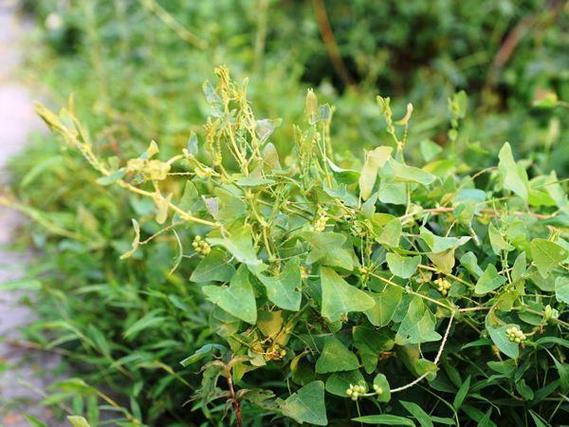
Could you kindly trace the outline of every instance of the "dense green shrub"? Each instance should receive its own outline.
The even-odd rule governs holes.
[[[205,119],[205,104],[187,102],[187,93],[194,93],[209,76],[212,64],[227,63],[238,77],[251,76],[250,95],[261,114],[295,122],[300,118],[298,86],[305,83],[318,84],[320,96],[339,108],[333,130],[344,148],[356,146],[364,139],[380,144],[384,125],[374,117],[373,95],[378,91],[385,96],[401,95],[415,104],[416,129],[409,141],[411,155],[419,142],[426,138],[446,143],[445,115],[448,96],[463,88],[474,98],[473,106],[484,111],[471,126],[464,126],[465,145],[493,139],[514,141],[527,153],[551,153],[538,159],[545,169],[564,170],[568,123],[566,115],[551,110],[527,112],[535,99],[550,93],[567,100],[569,87],[566,72],[568,11],[564,2],[521,1],[443,1],[384,2],[354,1],[275,2],[264,0],[197,2],[134,0],[122,2],[102,0],[76,3],[40,1],[36,6],[43,29],[36,33],[41,49],[30,50],[30,68],[35,76],[41,75],[42,83],[54,88],[53,99],[63,104],[69,93],[82,89],[77,101],[78,115],[88,117],[94,133],[108,132],[108,139],[120,140],[123,152],[140,140],[161,137],[161,145],[181,147],[187,137],[186,118]],[[326,52],[315,11],[322,2],[346,67],[354,63],[357,89],[344,91]],[[519,29],[522,36],[499,68],[494,67],[504,42]],[[286,152],[291,135],[284,133],[275,137],[276,146]],[[495,150],[485,153],[475,146],[485,164],[495,161]],[[64,34],[78,32],[71,47],[66,43]],[[49,26],[50,16],[59,16],[60,26]],[[394,104],[395,111],[404,111],[405,104]],[[156,11],[165,12],[179,27]],[[46,42],[54,48],[45,49]]]
[[[307,93],[304,123],[295,127],[294,151],[283,159],[270,141],[280,122],[273,119],[256,119],[246,97],[245,86],[231,81],[226,68],[219,68],[217,86],[204,85],[211,114],[201,131],[191,137],[182,153],[162,159],[154,142],[138,157],[122,162],[95,156],[88,132],[75,118],[72,106],[56,115],[41,106],[38,111],[44,120],[101,175],[98,185],[115,185],[152,203],[146,214],[133,221],[135,236],[131,248],[121,255],[126,267],[138,271],[155,270],[157,261],[139,256],[155,240],[159,248],[171,242],[173,258],[159,260],[164,280],[185,268],[190,281],[164,288],[149,283],[140,290],[152,306],[141,318],[136,312],[124,322],[123,340],[141,336],[149,359],[170,360],[177,353],[181,368],[165,364],[164,378],[184,380],[201,365],[201,383],[192,406],[212,423],[224,424],[224,413],[239,425],[274,422],[282,423],[345,424],[352,420],[370,424],[525,425],[557,424],[567,416],[564,394],[569,386],[565,361],[568,295],[568,196],[554,173],[541,175],[527,162],[515,162],[509,143],[502,146],[497,166],[479,170],[457,162],[454,151],[443,155],[434,145],[423,145],[424,165],[420,168],[406,164],[405,155],[408,125],[414,110],[410,104],[401,120],[393,118],[389,97],[376,99],[391,139],[367,152],[360,166],[349,169],[337,164],[330,133],[332,109]],[[190,328],[200,326],[203,346],[193,354],[171,352],[186,329],[172,320],[208,316],[208,326],[189,320]],[[454,141],[460,132],[458,119],[464,115],[465,95],[460,93],[452,101]],[[172,408],[175,419],[197,422],[190,413]],[[138,361],[139,350],[123,359]]]

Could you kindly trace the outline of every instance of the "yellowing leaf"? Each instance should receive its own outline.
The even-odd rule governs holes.
[[[138,222],[134,219],[132,219],[132,222],[135,233],[135,237],[132,243],[132,249],[127,252],[121,255],[120,260],[125,259],[130,257],[134,254],[138,247],[140,243],[140,227]]]
[[[80,416],[68,416],[67,418],[70,423],[71,423],[73,427],[91,427],[90,425],[84,417]]]
[[[386,146],[380,146],[366,153],[365,161],[361,172],[359,181],[360,195],[363,200],[367,200],[372,193],[377,177],[379,169],[384,166],[387,161],[390,157],[393,148]]]

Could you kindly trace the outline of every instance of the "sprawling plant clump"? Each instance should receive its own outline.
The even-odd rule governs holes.
[[[56,115],[39,106],[40,116],[100,173],[99,185],[117,185],[153,203],[155,216],[133,219],[135,237],[131,248],[121,257],[136,269],[154,268],[147,259],[135,259],[139,250],[153,241],[171,242],[177,253],[162,269],[166,276],[181,268],[190,269],[189,282],[180,288],[201,289],[202,297],[180,294],[176,306],[182,315],[204,296],[211,304],[198,308],[208,312],[208,331],[216,331],[201,348],[181,361],[177,374],[182,379],[201,368],[201,384],[192,398],[192,408],[216,423],[227,423],[223,414],[238,425],[280,421],[326,425],[357,421],[370,424],[427,425],[544,425],[560,423],[567,415],[568,367],[566,361],[569,291],[568,198],[556,174],[537,175],[529,162],[516,162],[508,142],[500,150],[498,167],[476,170],[432,144],[422,146],[426,164],[419,168],[405,162],[405,147],[413,106],[399,121],[392,117],[389,97],[376,99],[391,139],[367,152],[360,168],[347,169],[337,165],[330,130],[333,108],[319,104],[312,90],[306,96],[305,123],[294,128],[294,150],[288,158],[281,158],[270,140],[280,121],[255,118],[246,96],[246,85],[233,82],[225,68],[218,68],[218,86],[203,86],[212,113],[199,135],[192,134],[184,151],[169,159],[159,159],[159,145],[153,141],[141,156],[121,163],[115,158],[103,160],[96,156],[88,134],[74,116],[72,107]],[[465,107],[463,94],[451,99],[453,119],[449,140],[457,141]],[[165,317],[151,312],[132,325],[137,335],[155,329]],[[193,417],[181,409],[179,417]]]

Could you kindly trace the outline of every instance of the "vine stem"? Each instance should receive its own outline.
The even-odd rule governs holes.
[[[445,346],[449,336],[454,317],[454,312],[452,312],[442,341],[434,362],[435,365],[438,365],[443,352]],[[428,376],[428,373],[424,373],[413,381],[407,384],[397,388],[391,389],[391,393],[399,392],[407,389],[415,385],[421,381]]]
[[[234,410],[236,418],[237,427],[242,427],[243,425],[241,412],[241,408],[239,400],[236,395],[233,383],[231,369],[226,369],[226,376],[228,384],[231,401],[232,406]]]
[[[208,45],[207,41],[204,40],[191,32],[168,12],[154,0],[140,0],[141,4],[148,10],[153,13],[167,26],[178,35],[179,38],[191,45],[201,50],[207,49]]]
[[[433,298],[427,296],[408,288],[398,284],[392,281],[374,273],[370,272],[369,274],[374,277],[378,279],[391,286],[397,287],[403,290],[405,292],[414,295],[431,302],[450,311],[454,315],[456,308],[447,305]]]
[[[338,74],[344,84],[349,87],[355,87],[354,81],[347,68],[340,54],[339,48],[328,18],[328,16],[325,5],[323,0],[312,0],[312,2],[320,32],[330,59],[335,70]]]

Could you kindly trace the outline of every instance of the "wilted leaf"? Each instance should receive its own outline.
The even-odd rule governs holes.
[[[132,219],[132,222],[135,233],[135,236],[133,241],[131,250],[121,255],[120,260],[125,259],[131,257],[136,251],[137,250],[140,243],[140,227],[138,223],[135,219]]]
[[[367,200],[372,193],[373,188],[376,181],[379,169],[385,164],[390,157],[392,151],[392,147],[380,146],[366,153],[366,157],[362,169],[359,180],[360,191],[360,195],[363,200]]]

